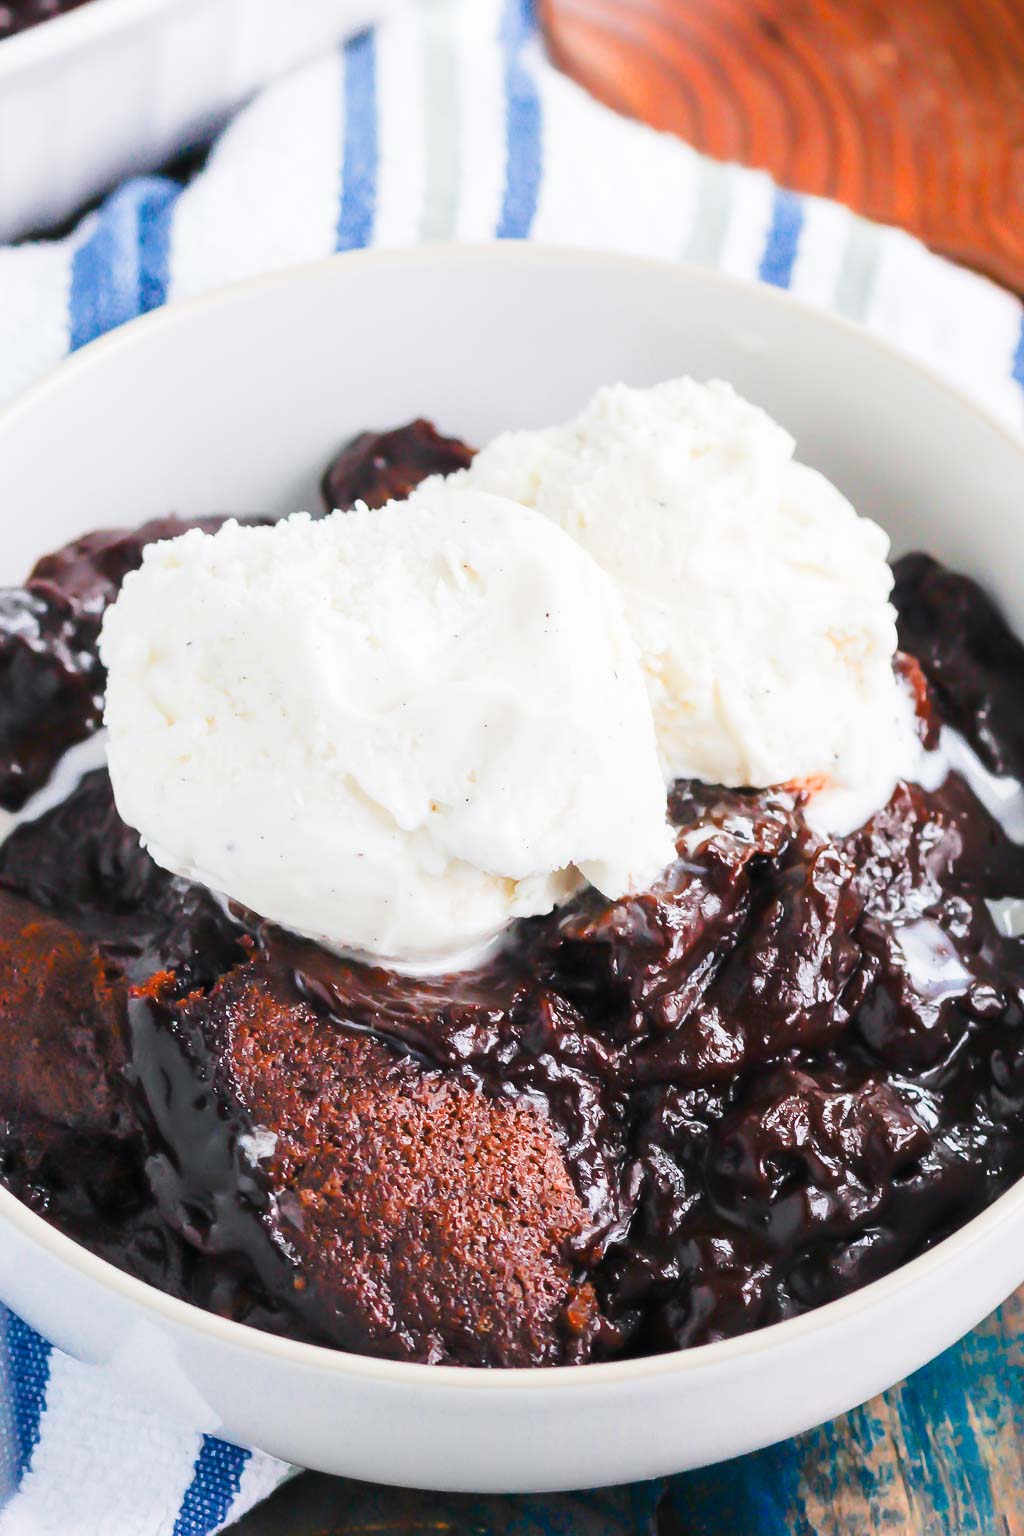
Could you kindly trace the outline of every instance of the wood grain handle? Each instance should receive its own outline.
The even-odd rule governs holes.
[[[677,134],[717,157],[766,168],[785,185],[839,199],[871,217],[911,229],[939,251],[967,263],[1020,291],[1024,290],[1024,0],[540,0],[541,16],[555,61],[600,99],[633,116]]]

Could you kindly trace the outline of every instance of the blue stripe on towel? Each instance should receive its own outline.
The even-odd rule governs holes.
[[[226,1520],[239,1491],[243,1469],[251,1456],[251,1452],[205,1434],[195,1464],[192,1480],[185,1492],[171,1536],[208,1536]]]
[[[365,247],[372,237],[377,193],[378,163],[378,143],[376,83],[376,46],[373,31],[368,31],[351,40],[344,49],[344,151],[342,173],[342,191],[335,247],[340,251]]]
[[[1024,315],[1022,315],[1019,335],[1013,359],[1011,372],[1014,380],[1024,391]]]
[[[159,307],[167,301],[169,287],[171,238],[174,211],[182,189],[177,183],[165,181],[153,188],[153,193],[139,205],[138,219],[139,273],[139,310],[144,313]]]
[[[541,178],[541,104],[535,80],[521,58],[522,49],[535,33],[532,0],[506,0],[501,29],[501,40],[506,51],[505,74],[506,111],[506,177],[502,207],[496,231],[498,239],[525,238],[529,236],[536,212]]]
[[[19,1482],[28,1469],[34,1449],[38,1442],[49,1377],[51,1345],[13,1313],[0,1311],[4,1318],[9,1379],[10,1407],[14,1437],[14,1458]]]
[[[777,188],[774,194],[771,224],[768,233],[758,275],[762,281],[783,288],[790,286],[804,220],[803,202],[799,196],[785,189]]]
[[[166,178],[145,177],[131,181],[108,199],[96,216],[91,232],[73,256],[69,308],[71,350],[77,349],[119,325],[164,302],[167,290],[169,237],[173,209],[182,187]]]

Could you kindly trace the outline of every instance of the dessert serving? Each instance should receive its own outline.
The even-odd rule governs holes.
[[[146,524],[134,532],[93,533],[45,558],[0,601],[0,794],[11,816],[0,852],[0,1168],[9,1190],[92,1251],[172,1294],[262,1329],[372,1355],[477,1366],[574,1364],[685,1347],[749,1331],[844,1295],[927,1249],[987,1205],[1024,1170],[1020,903],[1024,898],[1024,651],[979,587],[918,554],[887,567],[888,540],[819,475],[794,461],[792,439],[725,386],[676,381],[651,390],[604,389],[568,427],[501,436],[477,454],[423,422],[354,440],[327,469],[319,518]]]

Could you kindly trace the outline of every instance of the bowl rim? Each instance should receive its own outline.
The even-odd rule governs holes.
[[[398,1361],[292,1340],[206,1311],[120,1270],[54,1227],[0,1184],[0,1226],[9,1225],[61,1264],[176,1328],[206,1336],[230,1347],[318,1373],[349,1376],[413,1390],[436,1388],[509,1392],[543,1389],[571,1391],[599,1385],[620,1386],[713,1369],[754,1354],[777,1351],[872,1310],[942,1266],[955,1253],[964,1254],[1013,1220],[1024,1205],[1024,1177],[978,1215],[923,1254],[853,1292],[799,1316],[728,1339],[646,1357],[564,1366],[491,1368]],[[341,268],[474,264],[516,268],[553,265],[603,267],[677,278],[683,291],[701,285],[742,294],[784,311],[800,313],[825,330],[842,333],[911,375],[932,384],[1024,459],[1024,436],[939,371],[861,325],[770,285],[677,260],[562,245],[510,241],[479,244],[436,242],[398,248],[344,252],[221,285],[199,295],[174,302],[123,324],[57,364],[0,410],[0,436],[77,374],[102,365],[107,357],[188,317],[247,296],[310,280]]]

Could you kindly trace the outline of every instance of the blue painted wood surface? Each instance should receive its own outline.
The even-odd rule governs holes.
[[[475,1498],[411,1493],[310,1476],[286,1488],[235,1528],[239,1536],[897,1536],[1024,1536],[1024,1295],[1023,1291],[971,1335],[892,1391],[825,1427],[746,1458],[668,1480],[622,1488],[548,1497]]]

